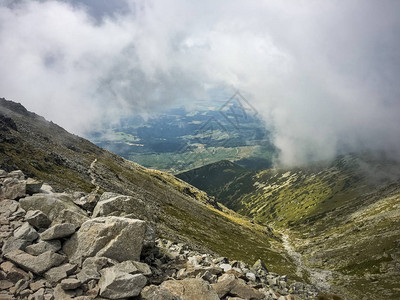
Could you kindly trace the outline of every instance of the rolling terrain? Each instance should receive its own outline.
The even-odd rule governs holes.
[[[256,172],[242,172],[235,178],[216,187],[213,179],[209,190],[205,189],[219,201],[234,210],[253,219],[256,223],[271,227],[282,234],[284,245],[297,264],[299,272],[307,272],[314,284],[322,286],[329,286],[345,295],[350,299],[400,299],[400,217],[400,164],[383,156],[363,153],[341,156],[331,163],[320,163],[306,168],[288,169],[272,169]],[[190,178],[189,182],[195,186],[208,186],[203,177],[213,169],[214,176],[224,178],[225,167],[221,167],[218,173],[217,164],[180,174],[180,178]]]

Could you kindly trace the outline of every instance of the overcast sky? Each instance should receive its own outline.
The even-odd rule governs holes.
[[[130,114],[156,111],[168,104],[175,105],[207,98],[207,91],[214,88],[226,88],[228,93],[237,89],[242,92],[274,131],[274,141],[281,151],[280,162],[290,165],[333,157],[342,149],[353,151],[364,149],[383,150],[399,158],[400,145],[400,0],[346,0],[316,1],[312,0],[240,1],[135,1],[131,0],[111,1],[106,0],[70,1],[18,1],[0,0],[0,96],[18,102],[75,133],[81,134]]]

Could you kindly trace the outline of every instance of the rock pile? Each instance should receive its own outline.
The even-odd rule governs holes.
[[[145,221],[132,218],[123,203],[135,200],[107,192],[100,197],[93,194],[85,195],[81,193],[68,194],[64,193],[53,193],[50,187],[32,179],[26,179],[21,171],[7,172],[0,170],[0,244],[1,248],[0,269],[0,299],[56,300],[67,299],[135,299],[152,300],[161,299],[172,300],[185,299],[189,300],[210,299],[314,299],[318,292],[313,286],[297,282],[289,284],[286,277],[270,272],[261,260],[251,266],[239,261],[230,261],[226,258],[191,251],[187,245],[176,243],[155,237],[155,230]]]

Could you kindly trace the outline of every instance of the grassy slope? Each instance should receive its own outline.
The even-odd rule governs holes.
[[[95,180],[101,191],[111,191],[134,196],[138,201],[136,216],[156,223],[159,235],[172,239],[189,243],[194,247],[208,249],[222,255],[252,263],[261,257],[273,271],[291,275],[295,279],[293,264],[282,251],[279,242],[265,227],[254,225],[240,216],[224,208],[218,210],[206,194],[176,178],[163,172],[147,169],[111,153],[77,136],[70,134],[58,126],[26,110],[20,105],[0,98],[0,168],[8,170],[21,169],[25,174],[48,182],[59,191],[70,190],[92,191],[95,187],[91,182],[91,178],[88,170],[92,162],[97,159],[94,165]]]
[[[180,173],[175,176],[181,179],[190,184],[191,184],[213,196],[217,195],[220,191],[220,188],[224,186],[239,176],[249,171],[227,160],[223,160],[218,162],[210,164],[185,172]]]
[[[378,295],[390,299],[399,299],[400,266],[399,257],[400,234],[399,229],[400,184],[393,178],[399,178],[399,164],[382,158],[377,159],[367,155],[361,158],[354,156],[341,157],[331,165],[323,165],[293,170],[268,170],[252,174],[245,174],[226,184],[217,196],[217,200],[262,224],[290,232],[295,249],[302,253],[308,266],[314,268],[327,268],[335,271],[332,282],[337,290],[355,299],[377,299]]]

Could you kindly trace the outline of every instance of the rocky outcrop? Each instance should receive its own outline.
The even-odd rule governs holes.
[[[137,274],[132,274],[133,272],[124,266],[121,263],[109,268],[106,268],[101,271],[101,277],[99,283],[100,292],[100,296],[105,297],[111,299],[118,299],[130,297],[138,296],[146,284],[147,280],[145,276],[141,273]]]
[[[27,211],[30,210],[39,210],[45,214],[51,221],[55,220],[62,214],[63,210],[70,210],[79,214],[86,215],[86,212],[73,203],[72,195],[61,193],[45,194],[41,193],[30,196],[24,198],[19,201],[21,208]]]
[[[43,183],[37,180],[31,178],[25,179],[25,175],[19,170],[7,173],[0,174],[0,196],[5,199],[17,200],[27,195],[31,195],[35,193],[39,193]]]
[[[314,287],[302,283],[288,282],[287,278],[270,272],[261,260],[251,266],[239,261],[231,261],[227,258],[195,252],[187,245],[156,238],[155,230],[147,222],[129,217],[106,216],[96,217],[103,214],[110,214],[120,205],[120,212],[124,211],[121,201],[133,201],[130,197],[108,193],[99,199],[91,219],[82,207],[88,208],[85,203],[89,196],[80,193],[68,194],[41,193],[19,198],[19,202],[11,199],[0,200],[0,220],[6,226],[1,235],[2,259],[0,266],[0,299],[79,299],[83,300],[96,299],[125,299],[133,297],[144,300],[168,299],[172,300],[223,299],[312,299],[319,293]],[[65,210],[86,218],[82,224],[60,223],[60,214],[65,216]],[[15,171],[12,175],[21,179],[23,174]],[[9,174],[0,171],[5,179]]]
[[[118,217],[101,217],[92,219],[84,223],[80,229],[65,244],[63,248],[64,252],[68,255],[70,261],[81,263],[84,258],[95,256],[102,256],[119,261],[132,260],[139,260],[142,248],[144,236],[146,230],[146,226],[144,221]]]
[[[48,251],[37,256],[30,255],[23,251],[19,250],[13,250],[5,255],[5,259],[6,258],[17,265],[28,271],[30,271],[36,274],[41,274],[48,270],[52,267],[57,266],[64,262],[66,258],[65,256],[52,252],[53,251]]]

